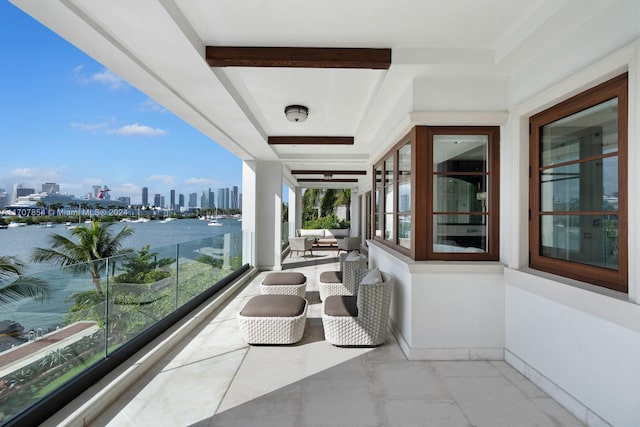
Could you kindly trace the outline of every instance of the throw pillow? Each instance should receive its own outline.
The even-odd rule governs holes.
[[[359,254],[355,251],[350,251],[346,258],[346,261],[357,261],[359,260],[361,255]]]
[[[382,276],[380,270],[377,268],[373,268],[375,269],[370,270],[367,274],[362,280],[360,284],[361,285],[370,285],[379,284],[383,282]]]

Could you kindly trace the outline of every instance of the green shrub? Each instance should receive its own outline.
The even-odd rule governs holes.
[[[329,214],[329,215],[316,219],[305,221],[303,228],[306,229],[345,229],[350,227],[350,222],[343,219],[343,220],[338,219],[337,215],[333,213]]]

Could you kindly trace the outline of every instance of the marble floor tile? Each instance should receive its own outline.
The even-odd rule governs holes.
[[[293,266],[307,276],[308,315],[303,339],[299,343],[283,346],[249,346],[242,340],[235,316],[249,298],[260,293],[259,284],[268,272],[261,272],[225,306],[220,308],[126,392],[91,425],[100,426],[187,426],[198,427],[221,426],[299,427],[318,426],[378,427],[415,426],[451,427],[510,426],[581,426],[578,420],[505,362],[466,361],[454,362],[408,361],[390,331],[384,345],[373,348],[338,348],[325,341],[321,317],[323,304],[319,301],[317,278],[322,271],[338,269],[335,252],[323,251],[314,256],[287,258],[284,263],[285,270]]]

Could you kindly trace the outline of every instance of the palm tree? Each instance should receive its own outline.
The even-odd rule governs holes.
[[[350,222],[351,218],[350,217],[351,193],[351,189],[342,189],[337,191],[335,203],[335,206],[346,206],[346,220]]]
[[[315,188],[307,188],[304,192],[302,197],[302,201],[303,213],[306,213],[303,219],[305,220],[318,219],[321,215],[321,208],[322,190]],[[316,211],[315,215],[311,214],[314,209]]]
[[[335,212],[336,198],[336,189],[326,189],[322,197],[321,208],[321,216],[325,217]]]
[[[31,277],[23,277],[24,267],[24,263],[15,257],[9,256],[0,256],[0,309],[11,303],[24,298],[34,298],[42,303],[50,296],[50,292],[47,283],[40,279]]]
[[[54,264],[63,267],[69,267],[71,272],[79,275],[90,271],[92,278],[92,282],[98,294],[102,295],[101,280],[101,272],[105,268],[106,258],[134,251],[130,248],[123,248],[123,240],[134,232],[131,228],[125,227],[113,237],[109,230],[113,223],[100,223],[95,221],[88,227],[79,227],[72,230],[72,236],[76,238],[77,242],[59,234],[50,235],[51,248],[35,248],[31,258],[33,262]]]

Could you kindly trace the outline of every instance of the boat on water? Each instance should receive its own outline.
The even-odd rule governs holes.
[[[167,218],[160,220],[159,223],[166,223],[177,220],[177,218],[173,217],[167,217]]]
[[[221,226],[224,225],[215,219],[213,219],[209,221],[208,222],[207,226]]]
[[[129,221],[132,223],[145,223],[151,221],[148,218],[140,217],[136,219]]]
[[[53,228],[55,226],[53,222],[45,222],[47,223],[43,223],[39,224],[39,227],[44,228]]]
[[[26,223],[24,223],[12,221],[8,224],[8,228],[14,228],[26,226]]]
[[[16,337],[22,335],[24,331],[24,327],[19,323],[15,321],[8,320],[0,321],[0,337],[10,336],[11,337]]]

